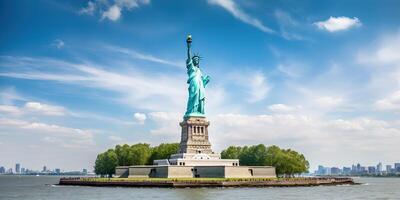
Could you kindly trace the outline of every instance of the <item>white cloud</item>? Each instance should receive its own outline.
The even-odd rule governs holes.
[[[307,66],[299,62],[287,61],[278,65],[277,69],[284,74],[289,77],[295,78],[299,77],[303,75],[305,70],[307,70]]]
[[[275,104],[268,106],[268,109],[273,112],[289,112],[294,110],[296,108],[283,104]]]
[[[326,108],[333,108],[339,106],[344,102],[343,98],[339,97],[325,96],[321,97],[317,97],[315,100],[318,106]]]
[[[86,119],[95,120],[103,122],[116,124],[119,126],[123,125],[126,126],[135,125],[133,124],[135,123],[130,120],[126,120],[110,117],[105,115],[101,115],[96,113],[85,112],[81,112],[71,111],[70,110],[67,112],[69,116],[80,119]]]
[[[260,72],[256,72],[250,77],[249,78],[249,85],[248,85],[250,90],[249,91],[250,95],[249,102],[256,102],[264,99],[267,95],[270,89],[270,87],[267,82],[267,80],[264,74]]]
[[[275,10],[274,15],[277,20],[282,24],[285,25],[294,26],[298,26],[299,24],[296,20],[291,17],[290,14],[281,10]]]
[[[149,4],[150,2],[150,0],[115,0],[115,4],[123,8],[124,7],[128,9],[133,9],[131,8],[139,7],[141,3],[142,4]]]
[[[376,39],[370,41],[374,41],[361,47],[356,54],[356,60],[358,63],[363,65],[363,69],[369,72],[369,81],[366,85],[371,94],[371,99],[374,103],[375,110],[386,111],[397,113],[400,111],[400,62],[400,31],[398,30],[394,32],[387,33]]]
[[[47,115],[61,116],[66,114],[66,112],[64,108],[59,106],[54,106],[41,103],[37,102],[27,102],[24,107],[27,110],[31,112]]]
[[[107,19],[113,21],[117,21],[121,16],[123,10],[127,10],[129,11],[133,9],[133,8],[137,8],[141,5],[145,5],[150,3],[150,0],[117,0],[109,1],[98,0],[94,1],[88,1],[87,6],[80,9],[78,13],[88,15],[93,15],[97,11],[99,12],[101,16],[101,20]]]
[[[205,110],[206,114],[216,114],[228,110],[232,111],[237,110],[236,106],[234,106],[230,103],[226,103],[230,100],[230,96],[226,89],[221,85],[212,85],[209,87],[207,87],[206,92],[206,106]]]
[[[208,0],[208,3],[212,5],[216,5],[221,7],[227,11],[231,14],[236,18],[245,23],[253,26],[264,32],[269,33],[274,33],[275,31],[266,26],[258,19],[251,16],[245,12],[232,0]]]
[[[121,125],[125,125],[129,126],[135,123],[130,120],[123,120],[94,113],[78,111],[74,111],[58,105],[51,105],[39,102],[32,101],[27,97],[20,94],[13,88],[6,88],[0,91],[0,115],[6,118],[13,117],[19,117],[23,118],[30,117],[35,117],[36,119],[47,115],[50,116],[63,116],[81,119],[83,118],[86,119],[94,120]],[[21,102],[24,102],[24,104],[20,105]]]
[[[134,58],[147,61],[158,63],[162,64],[169,65],[181,68],[184,68],[185,64],[184,62],[180,62],[167,60],[148,54],[143,53],[130,49],[123,48],[114,46],[105,46],[106,49],[112,51],[128,55],[133,57]]]
[[[283,115],[279,114],[275,115],[254,115],[232,114],[220,114],[216,116],[212,120],[219,123],[214,123],[216,130],[219,134],[219,137],[223,137],[228,135],[232,135],[230,139],[234,140],[261,141],[271,140],[279,138],[292,137],[294,138],[298,135],[304,134],[303,131],[292,132],[291,129],[296,129],[302,127],[313,126],[310,119],[306,116],[300,115],[285,114]]]
[[[147,117],[146,118],[146,114],[142,113],[134,113],[134,118],[136,122],[140,124],[144,124],[145,121]]]
[[[93,15],[94,13],[96,8],[96,4],[94,2],[90,1],[88,1],[87,6],[88,7],[81,8],[79,11],[80,14]]]
[[[39,122],[32,122],[23,120],[11,119],[0,118],[0,132],[12,130],[13,134],[17,133],[20,134],[35,134],[34,138],[40,135],[45,135],[45,141],[57,141],[61,146],[71,148],[69,147],[78,148],[86,148],[90,145],[94,145],[93,134],[91,131],[61,126]]]
[[[359,52],[357,56],[357,60],[359,63],[376,66],[382,66],[386,65],[391,66],[400,66],[400,31],[396,32],[398,33],[387,35],[380,39],[376,45],[372,47],[368,48],[363,47],[362,51]]]
[[[179,132],[180,128],[179,123],[183,119],[183,115],[181,113],[169,112],[151,112],[153,113],[149,113],[149,119],[156,123],[156,128],[153,129],[149,132],[152,134],[158,135],[171,136],[177,139],[180,137]]]
[[[274,15],[279,24],[281,36],[287,40],[304,40],[305,38],[299,34],[294,31],[295,30],[299,30],[300,24],[296,19],[292,18],[290,14],[284,11],[277,9],[276,11],[275,9]]]
[[[94,130],[84,129],[44,122],[39,119],[29,120],[12,119],[11,116],[0,118],[0,140],[5,142],[0,147],[0,155],[4,165],[10,165],[17,158],[23,161],[26,167],[33,169],[39,169],[44,165],[51,167],[51,168],[60,166],[64,169],[73,170],[80,170],[83,168],[92,169],[96,155],[105,149],[97,147],[95,140],[95,133],[100,131]]]
[[[133,70],[126,72],[117,72],[104,70],[105,67],[99,67],[92,64],[78,64],[57,60],[42,58],[32,58],[29,60],[21,59],[18,57],[14,57],[10,62],[23,63],[26,68],[18,68],[19,72],[0,73],[0,76],[34,80],[41,80],[54,81],[69,84],[76,84],[85,87],[99,88],[109,91],[117,92],[120,96],[117,95],[114,100],[126,104],[131,105],[136,108],[154,110],[158,110],[167,108],[167,111],[180,109],[185,103],[186,88],[185,90],[185,80],[184,73],[181,75],[171,76],[160,74],[146,74]],[[39,72],[33,69],[48,67],[51,66],[56,66],[62,71],[56,72]],[[158,84],[154,84],[154,80],[157,80]]]
[[[388,96],[384,98],[377,101],[376,103],[376,107],[381,110],[387,110],[396,111],[400,111],[400,90],[399,90]]]
[[[112,135],[113,136],[109,136],[108,138],[113,141],[115,142],[119,142],[123,141],[123,137],[122,139],[121,137]]]
[[[57,106],[49,105],[37,102],[26,102],[24,106],[23,107],[19,107],[12,105],[0,105],[0,113],[4,113],[14,115],[35,114],[45,115],[56,116],[62,116],[67,114],[67,113],[66,109],[60,106]]]
[[[13,104],[14,101],[19,100],[25,100],[25,98],[20,95],[13,87],[7,87],[9,88],[5,88],[0,91],[0,102],[4,104]]]
[[[326,30],[330,32],[334,32],[341,31],[352,28],[353,27],[357,27],[361,26],[361,22],[360,21],[357,17],[352,18],[341,16],[343,17],[333,17],[331,16],[330,18],[324,21],[315,22],[314,25],[316,25],[319,29]]]
[[[19,108],[19,107],[8,105],[0,105],[0,113],[5,113],[13,115],[18,115],[22,114],[22,112]]]
[[[60,39],[56,39],[56,41],[55,39],[51,45],[57,48],[58,49],[60,49],[64,47],[65,46],[65,42],[64,41]]]
[[[400,53],[399,55],[400,49],[400,40],[399,37],[397,41],[393,41],[389,44],[387,46],[383,47],[376,52],[376,56],[377,60],[381,62],[388,63],[399,62],[400,60]]]
[[[77,112],[69,110],[61,106],[57,106],[36,102],[27,102],[20,107],[12,105],[0,105],[0,116],[7,118],[14,117],[18,117],[23,118],[32,117],[32,115],[37,119],[47,115],[48,116],[60,116],[73,117],[71,119],[82,119],[82,118],[91,120],[95,120],[103,122],[111,123],[120,125],[129,126],[135,123],[131,121],[127,121],[98,114],[94,113],[82,112]]]
[[[107,11],[103,12],[101,20],[108,18],[110,20],[115,21],[119,19],[121,15],[121,8],[119,6],[115,5],[114,5],[110,7]]]
[[[222,80],[230,85],[227,87],[232,87],[232,83],[238,88],[237,93],[240,93],[241,97],[248,102],[252,103],[260,101],[266,98],[271,88],[264,73],[258,70],[245,70],[243,71],[233,71],[232,73],[226,74],[226,80]]]

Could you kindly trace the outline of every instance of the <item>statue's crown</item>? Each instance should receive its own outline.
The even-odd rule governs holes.
[[[202,59],[202,58],[199,53],[193,53],[195,54],[191,57],[193,58],[198,57],[196,58]]]

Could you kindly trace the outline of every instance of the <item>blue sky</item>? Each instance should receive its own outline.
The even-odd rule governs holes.
[[[359,162],[365,165],[375,165],[380,161],[387,165],[399,160],[400,122],[399,118],[400,106],[400,1],[246,1],[232,0],[174,1],[138,0],[40,1],[1,1],[0,6],[0,164],[10,167],[19,161],[24,167],[40,169],[44,164],[51,168],[73,169],[92,168],[96,154],[120,143],[148,142],[154,145],[164,142],[178,142],[180,135],[179,122],[184,114],[187,95],[185,63],[186,50],[185,37],[190,33],[193,37],[193,50],[203,57],[200,64],[204,73],[212,77],[207,89],[206,114],[211,123],[210,138],[216,152],[230,145],[273,144],[300,151],[310,160],[312,169],[318,164],[343,166]]]

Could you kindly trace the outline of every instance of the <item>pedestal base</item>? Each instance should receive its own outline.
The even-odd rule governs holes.
[[[173,154],[170,159],[156,160],[153,161],[154,165],[158,165],[163,166],[167,165],[184,166],[239,166],[239,160],[237,159],[221,159],[219,154],[195,154],[184,153],[180,154]]]
[[[187,178],[276,178],[275,169],[274,167],[266,166],[183,166],[171,165],[165,166],[153,165],[151,166],[121,166],[116,168],[116,176],[122,178]]]

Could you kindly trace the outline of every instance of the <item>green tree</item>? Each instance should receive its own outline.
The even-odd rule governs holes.
[[[229,147],[221,152],[221,158],[224,159],[239,159],[240,153],[241,155],[242,147],[238,146],[229,146]]]
[[[117,155],[118,159],[118,165],[121,166],[128,166],[133,165],[133,155],[131,149],[131,147],[127,144],[123,144],[125,145],[118,145],[115,147],[115,151]]]
[[[106,153],[100,153],[99,155],[98,153],[95,163],[94,172],[99,175],[103,175],[106,174],[103,166],[104,160],[104,154]]]
[[[284,174],[286,171],[286,158],[284,152],[277,146],[273,145],[273,146],[268,147],[266,157],[266,165],[273,166],[276,168],[276,173],[279,175]]]
[[[139,144],[135,144],[130,147],[130,152],[129,156],[131,156],[132,161],[132,165],[143,165],[147,164],[149,159],[151,155],[151,149],[149,144],[143,143],[137,143]]]
[[[153,161],[159,159],[167,159],[169,158],[171,154],[175,154],[178,153],[179,149],[179,143],[163,143],[151,149],[151,155],[147,163],[148,164],[153,164]]]
[[[294,176],[294,174],[299,174],[308,171],[309,166],[309,162],[305,159],[304,155],[290,149],[285,150],[278,147],[274,145],[269,147],[264,147],[266,146],[262,144],[257,145],[240,147],[231,146],[221,152],[221,158],[239,159],[241,165],[248,166],[266,166],[264,165],[273,166],[276,168],[276,173],[280,176]]]
[[[154,159],[165,159],[169,158],[171,154],[177,153],[179,149],[179,143],[163,143],[155,147],[150,147],[150,145],[145,143],[138,143],[131,146],[127,144],[121,145],[116,145],[114,149],[109,149],[108,151],[98,154],[95,164],[95,173],[101,175],[109,175],[115,173],[115,166],[122,166],[139,165],[152,164]]]
[[[305,159],[304,155],[290,149],[283,150],[283,152],[287,155],[288,159],[287,157],[288,168],[285,174],[292,176],[295,174],[299,174],[303,172],[307,172],[309,167],[309,162]]]
[[[95,163],[95,173],[98,174],[103,175],[101,176],[108,175],[110,178],[115,172],[115,168],[118,164],[118,159],[117,155],[113,149],[109,149],[109,150],[105,152],[98,155],[96,160]]]
[[[241,152],[239,156],[240,163],[243,165],[244,165],[251,166],[249,165],[256,166],[261,166],[266,165],[266,160],[267,149],[264,144],[260,144],[258,145],[254,145],[249,147],[245,146]]]

